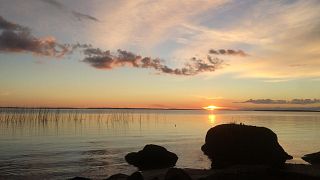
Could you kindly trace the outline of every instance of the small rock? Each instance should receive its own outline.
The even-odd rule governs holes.
[[[156,169],[167,168],[175,166],[176,163],[178,159],[177,154],[167,151],[164,147],[156,145],[150,144],[145,146],[142,150],[138,152],[134,152],[130,153],[125,156],[125,160],[130,164],[135,166],[139,168],[139,170],[147,170]]]
[[[315,153],[309,154],[307,154],[302,157],[302,159],[309,163],[314,165],[316,164],[320,164],[320,151]]]

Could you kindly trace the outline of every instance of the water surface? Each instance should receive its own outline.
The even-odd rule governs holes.
[[[294,156],[292,163],[306,163],[299,158],[304,154],[319,151],[320,147],[320,113],[312,112],[273,112],[251,111],[217,111],[211,112],[199,110],[149,110],[107,109],[89,109],[85,110],[77,109],[62,110],[54,109],[49,110],[27,109],[0,109],[0,178],[17,178],[21,177],[33,179],[63,179],[78,176],[97,178],[104,178],[115,173],[133,173],[136,169],[125,162],[124,157],[128,152],[138,151],[146,144],[152,143],[161,145],[174,152],[178,155],[179,159],[177,163],[177,167],[210,168],[210,162],[200,149],[208,129],[219,124],[234,122],[267,127],[273,130],[277,134],[280,143],[288,153]]]

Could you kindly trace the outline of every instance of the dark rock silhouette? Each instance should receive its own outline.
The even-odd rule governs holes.
[[[178,159],[177,155],[171,152],[167,151],[164,147],[156,145],[150,144],[145,146],[142,150],[138,152],[134,152],[130,153],[125,156],[125,160],[130,164],[135,166],[139,168],[139,170],[145,170],[156,169],[167,168],[175,166],[176,163]]]
[[[68,179],[70,180],[91,180],[89,178],[81,177],[75,177],[73,178]]]
[[[115,174],[107,178],[106,180],[127,180],[127,179],[129,176],[125,174],[119,173],[120,174]]]
[[[128,180],[144,180],[144,179],[141,173],[137,171],[138,172],[135,172],[126,179]]]
[[[292,158],[292,156],[288,155],[280,145],[277,140],[277,136],[274,132],[267,128],[263,127],[250,126],[241,124],[222,124],[224,125],[219,125],[212,128],[208,131],[206,136],[205,143],[201,148],[205,155],[206,155],[211,159],[213,168],[221,168],[230,166],[235,165],[255,165],[259,164],[262,165],[266,165],[274,167],[279,167],[284,165],[285,161]]]
[[[320,151],[318,152],[304,155],[302,158],[302,159],[311,164],[320,164]]]
[[[183,170],[178,168],[170,168],[167,172],[165,176],[165,180],[192,180],[190,176]]]
[[[251,173],[215,173],[204,178],[200,178],[199,180],[319,180],[319,177],[316,177],[304,175],[293,173],[284,173],[280,172],[276,173],[266,173],[256,172],[258,173],[253,172]]]

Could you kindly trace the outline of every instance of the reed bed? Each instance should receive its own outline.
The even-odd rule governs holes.
[[[43,131],[46,129],[52,129],[54,126],[57,130],[66,124],[72,124],[72,126],[83,126],[92,124],[106,127],[110,129],[119,129],[127,127],[135,121],[141,125],[142,121],[148,120],[152,120],[157,121],[163,116],[157,112],[149,111],[139,111],[123,109],[55,109],[44,109],[18,108],[0,108],[0,128],[4,130],[10,130],[13,132],[17,131],[15,130],[33,131],[35,127],[39,130]]]
[[[102,110],[98,111],[90,111],[86,112],[82,109],[32,109],[26,108],[24,109],[0,108],[0,121],[23,121],[27,120],[42,121],[48,121],[69,120],[67,121],[74,120],[74,121],[81,120],[88,120],[92,119],[99,120],[105,119],[116,120],[133,120],[137,118],[140,119],[149,119],[151,115],[148,113],[140,113],[138,114],[132,111],[128,110],[114,110],[110,109],[105,111]],[[153,117],[159,117],[155,112]]]

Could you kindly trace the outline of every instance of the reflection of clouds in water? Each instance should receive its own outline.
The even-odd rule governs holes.
[[[214,125],[216,120],[216,115],[212,114],[209,114],[208,117],[208,119],[211,125]]]

